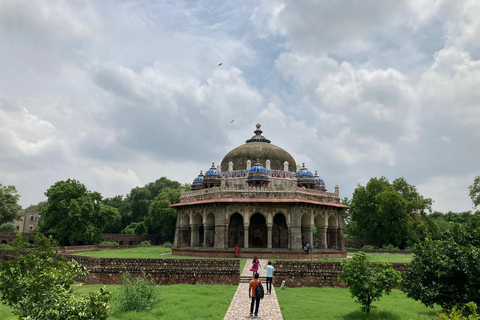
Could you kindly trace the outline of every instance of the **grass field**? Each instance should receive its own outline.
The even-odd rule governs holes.
[[[413,258],[413,254],[399,254],[379,253],[366,253],[367,258],[371,262],[382,262],[395,263],[393,262],[400,263],[407,263],[411,262]],[[342,261],[346,259],[335,258],[337,259],[317,259],[314,261]],[[352,257],[356,253],[348,253],[347,255],[348,257]]]
[[[425,320],[434,319],[437,312],[442,311],[439,307],[436,309],[427,308],[418,302],[408,298],[399,290],[393,290],[391,294],[383,297],[372,304],[377,307],[368,315],[360,311],[360,306],[354,302],[348,289],[334,288],[325,287],[319,288],[304,287],[302,288],[286,288],[282,290],[276,289],[278,300],[285,320],[311,320],[315,319],[330,320],[358,320],[362,319],[377,320],[408,320],[415,316],[418,319]]]
[[[133,312],[121,313],[114,310],[112,315],[107,319],[112,320],[151,320],[155,319],[170,320],[223,319],[236,290],[237,286],[221,285],[173,285],[169,286],[158,286],[158,291],[161,298],[160,303],[155,309],[150,312]],[[13,320],[17,318],[12,315],[9,308],[0,304],[0,319],[5,320]],[[98,291],[101,285],[89,285],[75,288],[75,293],[86,293],[92,291]],[[108,285],[107,289],[112,292],[118,289],[120,286]]]

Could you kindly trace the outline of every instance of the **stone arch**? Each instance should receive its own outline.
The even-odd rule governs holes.
[[[327,247],[330,248],[336,248],[337,246],[337,220],[335,214],[331,214],[328,218],[328,222],[327,241]]]
[[[204,227],[205,233],[204,246],[207,247],[213,247],[215,242],[215,215],[211,212],[207,215]]]
[[[230,218],[228,230],[228,246],[230,247],[234,247],[237,245],[240,247],[244,247],[244,224],[243,217],[240,213],[236,212],[230,216]]]
[[[310,216],[308,213],[304,213],[301,218],[301,226],[302,244],[302,248],[308,242],[310,242],[311,225],[310,224]]]
[[[6,240],[2,240],[1,243],[2,244],[7,244],[7,241]]]
[[[250,218],[249,233],[249,247],[260,248],[267,248],[267,228],[265,216],[262,214],[257,212]]]
[[[316,247],[324,249],[326,246],[326,230],[325,215],[324,213],[320,213],[315,216],[314,220],[314,224],[317,229],[317,243]]]
[[[182,218],[181,219],[181,246],[190,246],[191,242],[191,235],[190,222],[190,218],[188,214],[183,214]]]
[[[192,235],[191,246],[197,247],[198,246],[202,246],[204,241],[204,234],[205,230],[204,229],[202,215],[198,212],[193,214],[191,221],[191,229]]]
[[[128,244],[130,246],[134,245],[133,244],[133,241],[129,241]]]
[[[125,245],[124,244],[123,240],[119,242],[119,245],[121,246]]]
[[[274,215],[273,219],[272,236],[272,248],[288,248],[288,229],[286,217],[283,213],[279,212]]]

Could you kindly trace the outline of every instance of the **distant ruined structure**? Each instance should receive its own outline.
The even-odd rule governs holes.
[[[229,152],[217,168],[213,163],[211,168],[194,179],[191,192],[186,192],[182,185],[180,202],[171,206],[177,209],[178,213],[173,251],[174,255],[195,255],[225,257],[233,256],[233,249],[237,244],[241,249],[241,256],[246,257],[257,255],[264,257],[288,258],[305,257],[303,250],[305,243],[314,244],[313,257],[346,257],[343,235],[341,212],[349,207],[340,203],[339,187],[335,186],[334,192],[328,192],[324,181],[305,167],[297,167],[296,162],[290,154],[281,148],[274,145],[262,135],[261,126],[257,124],[254,136],[245,143]],[[316,229],[317,234],[314,240],[314,229]]]

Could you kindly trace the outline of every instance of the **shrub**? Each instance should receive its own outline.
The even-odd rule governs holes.
[[[138,246],[142,247],[146,247],[151,246],[151,242],[147,240],[145,241],[140,242]]]
[[[13,248],[13,247],[7,244],[0,244],[0,250],[14,249]]]
[[[366,245],[361,248],[364,250],[374,250],[375,248],[375,247],[370,245]]]
[[[339,278],[339,280],[346,282],[350,289],[351,296],[356,298],[355,302],[361,305],[362,311],[369,313],[372,308],[371,304],[374,301],[379,300],[383,293],[388,295],[392,289],[400,284],[401,280],[401,273],[393,269],[392,265],[384,263],[376,263],[373,267],[368,262],[365,253],[360,252],[347,261],[342,263],[343,271]]]
[[[387,245],[384,245],[383,248],[385,250],[389,250],[393,251],[395,250],[399,250],[399,248],[391,244]]]
[[[122,286],[114,295],[113,299],[114,305],[117,309],[123,312],[130,311],[151,311],[160,300],[157,292],[157,288],[152,278],[144,273],[142,277],[132,278],[128,272],[122,274]]]
[[[118,246],[120,245],[116,242],[112,241],[103,241],[99,243],[99,246]]]
[[[91,293],[87,296],[77,296],[73,294],[72,286],[76,278],[87,274],[87,270],[74,260],[66,261],[51,248],[57,245],[51,238],[47,238],[40,233],[35,236],[35,242],[31,250],[26,238],[19,235],[17,240],[11,244],[19,255],[17,260],[4,263],[0,265],[0,289],[2,302],[12,308],[13,314],[21,319],[44,320],[61,320],[65,319],[74,320],[86,319],[97,320],[106,320],[109,314],[109,307],[110,293],[102,288],[98,294]]]
[[[438,319],[441,320],[480,320],[480,315],[477,314],[477,306],[475,303],[471,302],[467,303],[465,307],[460,311],[455,307],[448,313],[443,313],[438,315]]]
[[[172,247],[173,245],[171,242],[167,241],[165,241],[162,246],[165,247]]]

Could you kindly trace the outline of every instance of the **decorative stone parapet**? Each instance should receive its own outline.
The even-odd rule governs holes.
[[[295,185],[288,187],[276,187],[273,183],[265,187],[249,187],[246,183],[241,185],[235,185],[229,186],[227,185],[223,188],[216,187],[186,192],[180,197],[180,203],[215,199],[230,198],[237,199],[245,198],[268,199],[300,199],[318,201],[330,203],[341,203],[336,193],[329,192],[313,189],[301,188]]]

